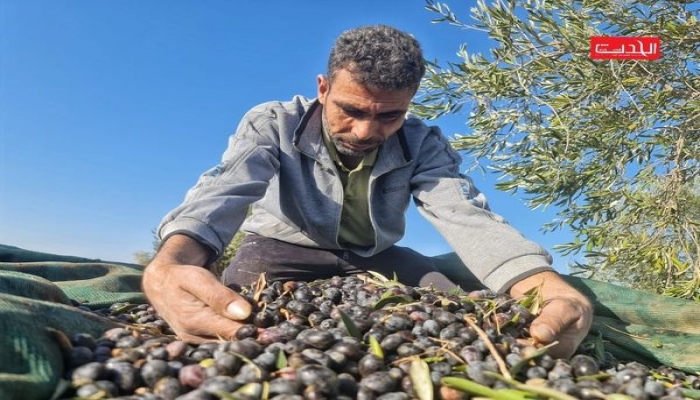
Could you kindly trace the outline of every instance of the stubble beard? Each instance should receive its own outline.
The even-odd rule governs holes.
[[[373,151],[384,142],[379,140],[363,141],[358,141],[354,134],[348,133],[336,133],[331,130],[326,116],[325,109],[322,112],[322,125],[324,130],[328,135],[335,146],[337,152],[343,155],[353,157],[363,157]],[[346,147],[346,143],[361,145],[373,145],[370,149],[359,150]]]

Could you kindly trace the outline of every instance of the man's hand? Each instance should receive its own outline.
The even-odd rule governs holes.
[[[145,269],[142,282],[144,291],[150,302],[180,338],[189,342],[198,343],[220,339],[230,340],[235,337],[235,333],[242,325],[242,321],[250,315],[251,306],[245,299],[218,281],[215,276],[203,267],[208,255],[207,250],[201,245],[187,236],[175,235],[167,239],[154,259]]]
[[[539,315],[532,323],[530,329],[530,335],[538,342],[545,345],[558,341],[557,345],[553,346],[548,353],[556,358],[567,358],[571,356],[588,333],[593,319],[593,306],[586,297],[569,285],[556,272],[542,272],[521,280],[512,286],[509,293],[512,297],[518,298],[532,288],[539,287],[539,293],[545,303]]]

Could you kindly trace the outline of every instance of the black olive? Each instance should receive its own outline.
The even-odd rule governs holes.
[[[378,371],[363,377],[359,383],[361,387],[368,389],[378,394],[382,394],[393,391],[398,387],[398,381],[388,371]]]
[[[335,394],[337,391],[337,374],[332,370],[324,366],[311,364],[309,365],[304,365],[296,371],[296,377],[302,385],[309,387],[312,386],[322,393],[329,395]]]
[[[141,366],[140,371],[141,377],[146,384],[150,387],[154,387],[157,381],[166,376],[169,372],[168,367],[168,363],[163,360],[152,360],[147,362]]]
[[[570,362],[573,374],[577,377],[595,375],[600,372],[599,366],[595,359],[589,356],[582,354],[578,354],[573,357]]]

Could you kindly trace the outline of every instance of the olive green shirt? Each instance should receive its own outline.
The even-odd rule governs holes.
[[[377,149],[366,155],[355,169],[350,170],[344,166],[329,135],[324,129],[323,136],[324,142],[329,151],[331,158],[336,165],[344,190],[343,204],[338,239],[338,243],[365,247],[374,245],[374,232],[369,214],[369,203],[368,194],[369,178],[377,157]]]

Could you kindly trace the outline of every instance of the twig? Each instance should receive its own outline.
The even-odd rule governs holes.
[[[512,377],[504,361],[491,341],[486,333],[466,314],[463,319],[476,331],[478,335],[485,343],[491,354],[494,358],[499,367],[502,375],[507,379],[512,380]]]

